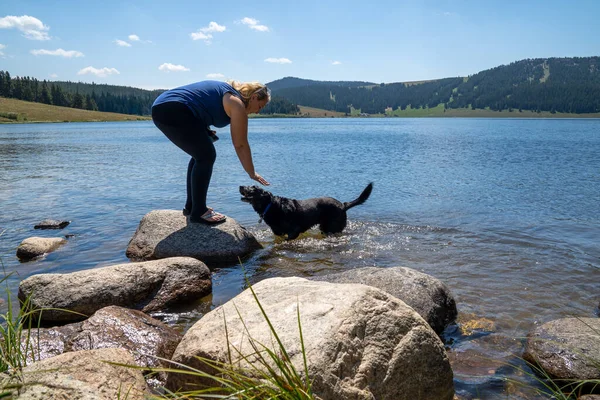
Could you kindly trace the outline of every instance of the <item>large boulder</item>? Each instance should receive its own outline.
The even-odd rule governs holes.
[[[42,400],[46,399],[65,400],[75,399],[82,400],[112,400],[120,398],[129,400],[144,399],[150,394],[142,373],[137,369],[111,364],[116,363],[128,365],[133,365],[133,359],[127,351],[122,349],[113,348],[96,350],[73,352],[67,353],[32,364],[23,369],[24,382],[16,397],[20,400]]]
[[[407,400],[430,399],[441,400],[453,398],[453,375],[441,340],[429,326],[414,310],[398,299],[374,287],[356,284],[335,284],[311,281],[300,278],[273,278],[259,282],[252,287],[298,372],[304,370],[297,318],[297,306],[299,310],[309,372],[315,395],[324,400],[383,399]],[[172,360],[206,371],[211,371],[195,357],[199,356],[222,362],[228,362],[228,341],[234,349],[232,353],[253,354],[253,349],[247,337],[270,347],[275,340],[249,288],[230,301],[207,314],[188,331],[174,353]],[[170,372],[167,383],[169,389],[190,389],[196,384],[211,384],[195,376]],[[233,364],[248,368],[246,362],[237,360]],[[226,337],[224,319],[229,337]]]
[[[207,266],[199,260],[187,257],[176,257],[146,262],[129,263],[63,274],[42,274],[34,275],[22,281],[19,287],[19,298],[23,303],[28,297],[30,308],[41,310],[41,321],[46,322],[61,322],[82,320],[102,308],[113,305],[136,309],[146,312],[162,310],[173,304],[198,299],[212,292],[211,274]]]
[[[57,249],[68,241],[66,239],[58,237],[47,238],[39,237],[30,237],[22,241],[17,248],[16,255],[22,261],[27,261],[51,252]]]
[[[226,222],[211,226],[199,223],[190,223],[181,211],[167,210],[155,210],[145,215],[141,221],[137,230],[129,243],[126,253],[127,257],[133,260],[150,260],[181,256],[186,256],[196,258],[210,265],[215,265],[235,262],[262,247],[258,242],[255,237],[233,219],[228,217]]]
[[[600,318],[565,318],[548,322],[536,328],[528,334],[526,346],[524,352],[523,358],[531,363],[540,367],[550,378],[570,380],[583,380],[600,379]]]
[[[436,333],[440,334],[444,331],[445,327],[456,320],[457,314],[456,303],[448,287],[439,280],[431,276],[409,268],[401,267],[383,268],[367,267],[349,270],[339,273],[313,277],[310,279],[335,283],[359,283],[379,288],[401,300],[411,307],[429,323]]]
[[[158,320],[154,319],[140,311],[114,306],[109,306],[98,311],[85,321],[51,328],[32,329],[29,336],[29,343],[37,361],[52,357],[66,352],[118,347],[128,350],[132,355],[136,365],[150,369],[165,366],[159,358],[169,359],[182,338],[182,334]]]

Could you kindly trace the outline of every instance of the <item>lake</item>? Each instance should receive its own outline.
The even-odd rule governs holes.
[[[325,238],[313,231],[290,243],[277,240],[248,204],[241,202],[237,186],[252,184],[236,158],[227,129],[218,130],[217,157],[207,203],[247,227],[266,246],[243,264],[251,282],[274,276],[313,276],[365,266],[406,266],[434,276],[447,284],[457,300],[460,321],[478,319],[494,325],[466,338],[451,327],[446,336],[458,392],[492,399],[514,390],[503,378],[517,377],[513,369],[499,366],[497,362],[517,362],[528,330],[547,321],[568,316],[597,317],[600,291],[600,120],[438,119],[382,119],[251,119],[249,136],[257,172],[271,182],[270,191],[277,195],[296,198],[331,196],[345,202],[356,198],[369,182],[375,182],[371,198],[363,205],[349,211],[349,225],[342,235]],[[143,215],[154,209],[182,209],[185,199],[185,179],[188,157],[165,138],[149,121],[140,122],[0,125],[0,233],[0,256],[6,272],[16,272],[9,278],[9,287],[15,294],[20,280],[37,273],[68,272],[127,262],[125,250]],[[245,287],[240,265],[215,270],[213,295],[176,313],[157,315],[165,321],[186,328],[208,310],[232,298]],[[16,246],[29,236],[55,236],[74,234],[67,245],[41,260],[20,264],[15,255]],[[46,218],[71,220],[71,224],[62,231],[34,231],[33,225]]]

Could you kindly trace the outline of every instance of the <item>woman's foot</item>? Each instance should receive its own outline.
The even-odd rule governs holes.
[[[210,208],[197,220],[191,217],[190,220],[193,223],[202,223],[210,225],[220,224],[226,221],[226,217],[224,215],[214,211],[214,210]]]
[[[183,208],[182,213],[185,216],[189,216],[191,214],[191,210],[187,208]],[[212,211],[213,211],[213,208],[209,207],[207,207],[207,210]]]

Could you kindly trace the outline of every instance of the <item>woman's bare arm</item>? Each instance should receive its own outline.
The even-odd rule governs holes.
[[[244,169],[252,179],[256,180],[265,186],[270,184],[255,171],[250,147],[248,140],[248,116],[244,104],[239,98],[228,93],[223,97],[223,104],[226,112],[231,120],[230,126],[232,142],[238,157]]]

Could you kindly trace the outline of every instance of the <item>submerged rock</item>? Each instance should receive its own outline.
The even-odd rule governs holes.
[[[113,305],[136,309],[146,312],[162,310],[173,304],[197,299],[211,293],[212,288],[211,275],[207,266],[199,260],[187,257],[175,257],[153,261],[122,264],[63,274],[42,274],[34,275],[22,281],[19,286],[19,300],[24,301],[28,298],[31,309],[42,310],[41,317],[42,322],[61,322],[82,320],[102,308]]]
[[[311,281],[300,278],[272,278],[257,283],[252,287],[297,371],[304,371],[297,315],[299,310],[309,372],[314,394],[323,400],[393,399],[449,400],[453,398],[453,374],[442,342],[432,329],[415,311],[400,300],[377,288],[355,284],[337,284]],[[207,314],[188,331],[175,351],[172,360],[206,371],[207,366],[197,360],[196,355],[227,363],[229,345],[236,365],[248,367],[247,363],[241,360],[238,351],[247,356],[254,353],[249,337],[280,354],[268,325],[249,289]],[[212,384],[195,376],[170,372],[166,386],[172,390],[193,388],[195,384]],[[265,370],[256,361],[253,367]],[[228,333],[226,337],[224,318]]]
[[[537,365],[551,377],[556,379],[585,380],[600,379],[600,329],[600,319],[594,318],[565,318],[548,322],[538,327],[528,334],[527,341],[523,356],[525,360]]]
[[[34,229],[43,229],[41,230],[50,229],[62,229],[69,225],[70,221],[46,219],[40,222],[34,226]]]
[[[310,279],[335,283],[359,283],[379,288],[401,300],[411,307],[424,318],[437,334],[441,334],[448,325],[456,320],[457,314],[456,303],[448,287],[439,280],[431,276],[409,268],[401,267],[383,268],[368,267],[354,269],[330,275],[312,277]]]
[[[17,248],[16,255],[22,261],[28,261],[54,251],[67,242],[66,239],[58,237],[53,238],[31,237],[22,241]]]
[[[255,237],[233,219],[228,217],[226,222],[211,226],[199,223],[190,223],[181,211],[167,210],[155,210],[145,215],[141,221],[137,230],[129,243],[126,253],[127,257],[133,260],[149,260],[183,256],[196,258],[208,264],[237,263],[239,259],[262,247],[258,242]]]

